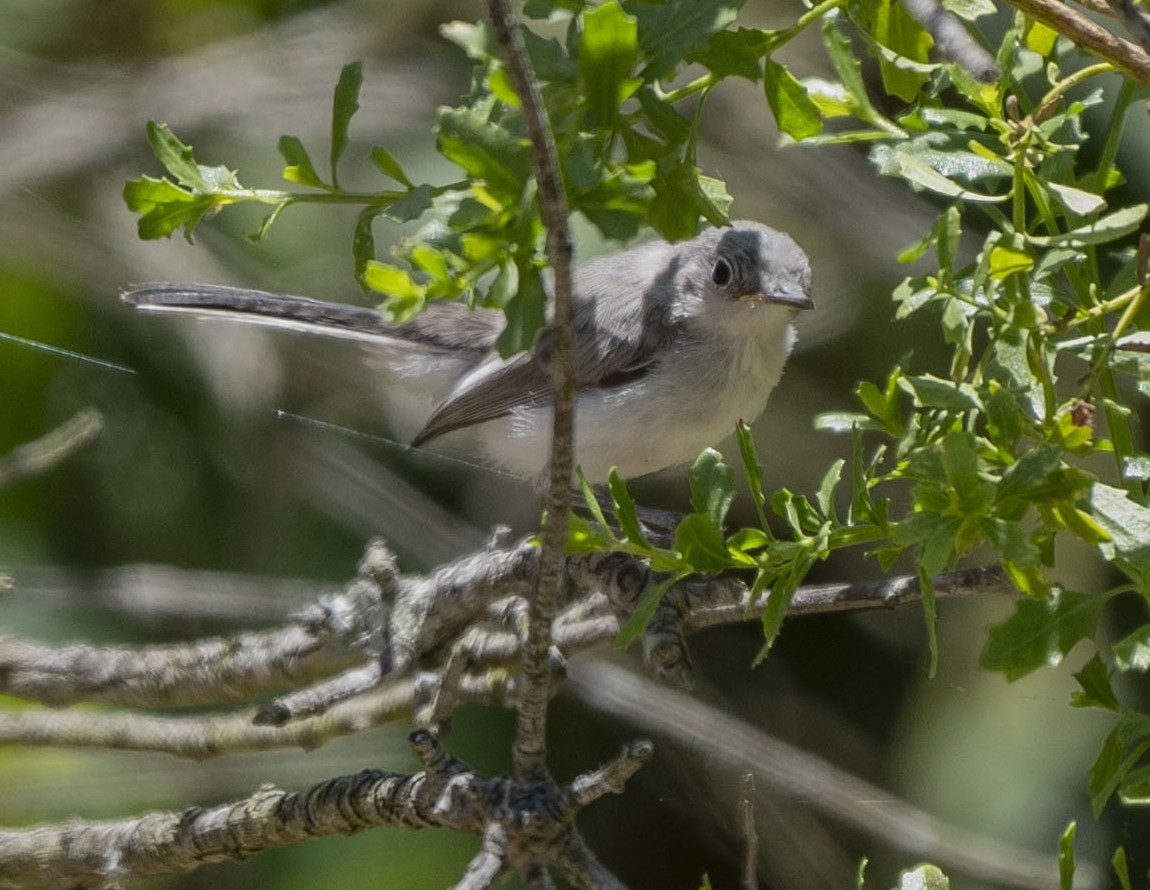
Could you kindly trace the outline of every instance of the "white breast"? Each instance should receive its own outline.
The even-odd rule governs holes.
[[[706,447],[715,445],[732,433],[738,420],[753,421],[762,412],[795,339],[789,313],[760,305],[749,307],[738,329],[713,332],[679,345],[676,352],[634,384],[603,390],[581,390],[576,399],[576,461],[592,483],[604,482],[612,465],[627,479],[693,460]],[[551,411],[549,407],[520,410],[508,417],[484,425],[480,435],[491,459],[513,472],[529,477],[537,475],[547,464]]]

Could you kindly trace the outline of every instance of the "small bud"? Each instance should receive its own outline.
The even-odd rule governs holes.
[[[1070,410],[1070,419],[1074,426],[1079,427],[1087,427],[1093,429],[1095,412],[1095,407],[1090,402],[1084,401],[1080,401]]]

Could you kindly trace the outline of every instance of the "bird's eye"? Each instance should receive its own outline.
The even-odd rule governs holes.
[[[712,272],[712,279],[715,285],[720,287],[724,287],[730,283],[732,276],[732,270],[730,264],[724,258],[718,258],[715,263]]]

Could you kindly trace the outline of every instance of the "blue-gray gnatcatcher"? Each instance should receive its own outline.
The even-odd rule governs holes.
[[[731,433],[737,420],[752,421],[762,412],[795,340],[792,322],[796,310],[813,308],[808,257],[788,235],[758,223],[744,221],[706,231],[691,240],[674,244],[657,240],[580,265],[574,276],[576,331],[576,461],[591,482],[603,482],[614,465],[623,477],[634,477],[685,462]],[[538,475],[547,462],[551,416],[551,333],[545,329],[532,350],[504,360],[493,349],[503,323],[503,313],[436,301],[409,323],[386,324],[376,310],[216,285],[158,283],[127,287],[123,300],[142,309],[224,315],[255,323],[369,342],[383,369],[434,398],[436,406],[414,440],[415,446],[464,427],[474,429],[491,461],[527,478]]]

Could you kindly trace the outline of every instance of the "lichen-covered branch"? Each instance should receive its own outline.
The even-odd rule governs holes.
[[[99,822],[77,820],[23,830],[0,831],[0,886],[7,890],[51,890],[105,886],[141,876],[186,873],[213,861],[246,859],[261,851],[332,834],[351,834],[381,825],[411,828],[440,827],[484,835],[482,880],[468,879],[456,886],[485,887],[500,873],[522,861],[544,858],[576,836],[572,822],[578,810],[604,794],[617,792],[651,754],[651,743],[639,741],[627,746],[613,761],[565,786],[500,778],[481,778],[460,761],[447,755],[428,732],[414,732],[411,742],[425,770],[411,775],[374,769],[325,781],[297,793],[264,785],[248,798],[213,807],[150,813],[130,819]]]

